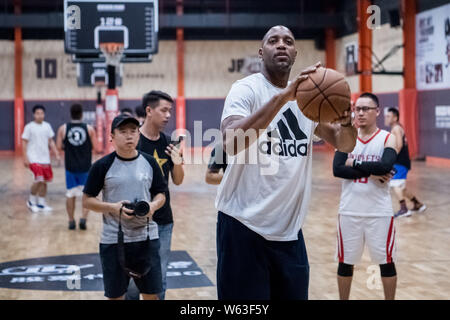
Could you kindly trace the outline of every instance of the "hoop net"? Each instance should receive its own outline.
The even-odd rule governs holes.
[[[96,90],[101,90],[102,87],[106,86],[106,85],[105,81],[101,80],[97,81],[95,81],[94,86],[96,88],[98,89]]]
[[[112,65],[118,67],[119,67],[121,58],[122,58],[124,50],[124,44],[122,43],[110,42],[100,43],[100,49],[104,55],[106,60],[106,64],[108,65]]]

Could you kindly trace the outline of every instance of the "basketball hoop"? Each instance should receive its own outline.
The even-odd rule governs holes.
[[[113,42],[107,42],[103,43],[100,43],[100,49],[105,57],[107,65],[111,65],[117,67],[119,67],[121,59],[123,55],[124,49],[124,45],[123,43]]]
[[[97,91],[101,91],[102,88],[106,86],[106,85],[105,81],[95,81],[94,86],[97,90]]]

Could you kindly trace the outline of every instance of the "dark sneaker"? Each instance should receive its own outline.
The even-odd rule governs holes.
[[[84,219],[80,219],[79,226],[80,230],[84,230],[88,229],[86,227],[86,220]]]
[[[416,204],[415,204],[413,209],[410,210],[414,213],[420,213],[426,210],[427,208],[428,207],[424,204],[420,203]]]
[[[407,217],[412,215],[411,211],[407,209],[400,209],[394,216],[394,218],[403,217]]]
[[[75,221],[69,221],[69,228],[68,226],[69,230],[75,230],[76,228],[76,226]]]

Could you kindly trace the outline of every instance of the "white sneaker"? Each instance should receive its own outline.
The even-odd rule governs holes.
[[[37,206],[39,210],[40,211],[45,212],[49,212],[53,210],[52,207],[47,206],[46,204],[42,205],[38,204]]]
[[[27,200],[27,207],[34,213],[39,212],[39,209],[37,205],[32,203],[31,201]]]
[[[419,208],[415,210],[413,209],[412,211],[415,213],[420,213],[426,210],[427,208],[428,207],[424,204],[422,204]]]
[[[394,218],[404,217],[408,217],[412,215],[412,214],[411,210],[406,210],[408,209],[404,210],[400,209],[394,216]]]

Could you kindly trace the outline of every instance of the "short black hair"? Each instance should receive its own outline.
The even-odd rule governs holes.
[[[275,28],[283,28],[287,30],[291,33],[293,39],[295,40],[295,37],[292,31],[287,27],[283,25],[278,25],[271,27],[264,35],[262,39],[262,44],[263,46],[265,42],[268,38],[268,36],[271,30]]]
[[[399,119],[399,112],[397,108],[392,107],[388,109],[388,112],[392,112],[397,118],[397,122]]]
[[[369,98],[375,102],[377,108],[379,108],[379,100],[377,96],[373,94],[368,92],[366,92],[362,93],[359,97],[360,98],[365,98],[363,97]]]
[[[157,107],[159,104],[160,100],[165,100],[171,103],[173,103],[174,102],[171,96],[168,94],[164,92],[156,90],[152,90],[144,95],[142,103],[142,107],[143,107],[145,111],[147,106],[148,106],[153,109]]]
[[[35,105],[32,110],[33,114],[37,111],[36,110],[40,109],[44,111],[45,114],[45,110],[46,111],[44,106],[42,105]]]
[[[75,104],[73,104],[70,109],[71,118],[74,120],[78,120],[82,119],[83,112],[83,108],[81,104],[77,103]]]
[[[145,118],[146,114],[144,107],[140,105],[139,105],[135,107],[135,113],[137,117],[140,117]]]
[[[132,116],[134,115],[133,110],[130,108],[126,107],[120,110],[121,115],[122,114],[127,113],[131,115]]]

